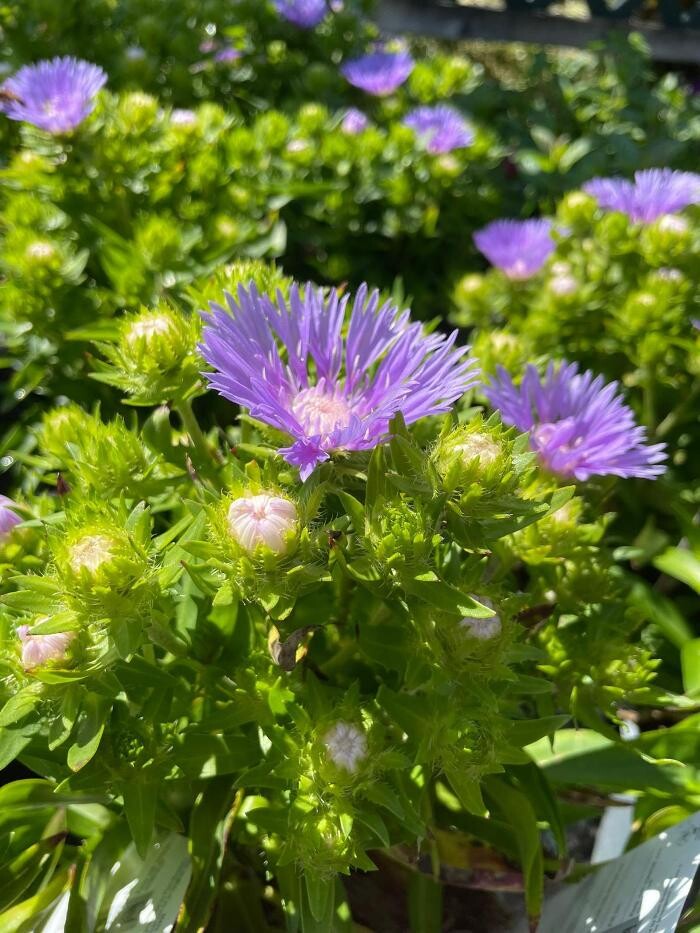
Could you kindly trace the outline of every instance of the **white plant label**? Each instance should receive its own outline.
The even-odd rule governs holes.
[[[603,865],[592,875],[580,882],[560,890],[546,902],[537,933],[673,933],[679,921],[683,907],[700,864],[700,812],[622,856]]]

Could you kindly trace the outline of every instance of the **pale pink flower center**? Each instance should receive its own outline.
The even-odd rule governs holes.
[[[333,391],[329,391],[321,386],[313,386],[299,392],[292,402],[291,407],[294,414],[307,435],[311,436],[320,435],[325,436],[331,433],[338,427],[346,427],[350,422],[352,414],[352,409],[347,400],[339,394]]]
[[[253,552],[262,544],[278,554],[284,552],[297,526],[297,510],[295,504],[287,499],[267,494],[260,494],[235,500],[228,510],[228,524],[233,537],[245,550]]]
[[[39,634],[35,635],[29,634],[29,626],[23,625],[18,627],[17,634],[22,644],[21,658],[24,669],[30,671],[48,661],[64,659],[69,645],[75,636],[75,632],[63,632],[43,635]]]
[[[521,259],[517,259],[506,271],[507,276],[512,279],[517,280],[525,279],[530,277],[530,272],[526,262]]]

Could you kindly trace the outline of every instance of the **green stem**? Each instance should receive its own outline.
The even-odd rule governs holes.
[[[216,479],[216,472],[213,467],[212,450],[198,422],[193,410],[191,401],[187,399],[180,402],[175,408],[189,437],[191,443],[190,454],[193,463],[197,470],[201,472],[210,479]]]

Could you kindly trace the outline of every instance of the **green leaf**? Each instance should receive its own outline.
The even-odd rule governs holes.
[[[206,928],[216,899],[221,868],[235,814],[234,802],[236,791],[228,777],[211,780],[198,797],[192,810],[189,825],[190,845],[193,867],[192,878],[178,920],[178,929],[195,931]]]
[[[565,858],[567,848],[565,827],[559,807],[558,801],[552,790],[543,770],[533,762],[526,765],[509,766],[507,770],[509,775],[516,780],[519,787],[525,793],[539,817],[547,822],[555,840],[560,858]]]
[[[34,711],[40,700],[40,696],[35,691],[24,690],[12,696],[5,704],[0,712],[0,728],[3,728],[14,725],[24,719]]]
[[[494,610],[487,607],[455,587],[439,579],[434,572],[430,571],[413,578],[402,578],[402,585],[406,591],[433,606],[457,615],[478,618],[489,618],[495,615]]]
[[[104,795],[85,795],[57,792],[54,785],[50,781],[39,779],[26,779],[12,782],[0,787],[0,810],[17,808],[30,809],[106,802]]]
[[[365,530],[365,510],[363,505],[354,497],[348,493],[340,490],[336,493],[351,520],[354,531],[359,534],[363,534]]]
[[[80,771],[94,756],[101,740],[111,705],[110,701],[92,694],[88,694],[83,701],[83,707],[76,727],[75,740],[68,750],[67,757],[67,764],[72,771]]]
[[[121,789],[124,800],[124,805],[126,817],[135,845],[141,858],[146,858],[155,827],[155,818],[158,795],[158,787],[155,783],[134,779],[123,784]]]
[[[22,751],[31,742],[31,734],[26,733],[21,730],[9,729],[0,729],[0,770],[4,769],[8,765],[19,756]]]
[[[58,847],[62,847],[65,839],[65,833],[59,833],[43,839],[36,843],[27,847],[21,854],[8,863],[0,864],[0,910],[4,910],[11,906],[30,886],[38,876]]]
[[[674,602],[654,590],[647,584],[640,580],[636,580],[630,589],[629,600],[631,604],[635,606],[652,622],[657,626],[668,640],[677,647],[681,648],[685,642],[693,637],[692,628],[680,612]]]
[[[37,914],[49,907],[64,890],[70,882],[71,870],[67,868],[35,895],[3,912],[0,916],[0,933],[31,933],[35,928],[35,921]]]
[[[335,878],[320,877],[309,871],[305,875],[306,892],[310,909],[314,919],[320,922],[332,918],[335,894]]]
[[[700,697],[700,637],[684,643],[681,649],[681,662],[684,690],[687,695],[692,698]]]
[[[527,913],[531,920],[537,920],[541,912],[544,881],[544,866],[540,834],[534,809],[525,795],[500,778],[490,776],[484,781],[493,806],[499,810],[514,830],[518,846],[521,868],[523,873]]]
[[[377,695],[377,701],[394,721],[410,738],[419,739],[424,735],[427,725],[424,713],[424,701],[417,695],[410,696],[396,693],[389,688],[382,684],[379,688]]]
[[[700,594],[700,560],[689,551],[679,548],[669,548],[654,560],[654,564],[658,570],[683,582]]]
[[[419,871],[411,874],[409,882],[408,900],[410,933],[440,933],[443,929],[443,887],[430,876]]]
[[[562,728],[569,722],[571,717],[565,714],[561,714],[536,719],[509,721],[506,733],[506,737],[511,744],[519,747],[523,747],[531,744],[544,736],[553,735],[557,730]]]
[[[466,811],[477,816],[484,816],[487,811],[482,795],[479,781],[468,776],[461,767],[445,767],[444,772],[455,794]]]

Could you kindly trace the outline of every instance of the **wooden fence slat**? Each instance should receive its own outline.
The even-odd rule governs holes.
[[[593,41],[609,38],[614,32],[638,32],[647,40],[654,59],[677,64],[700,64],[700,29],[673,29],[633,20],[613,20],[597,17],[584,20],[576,20],[561,16],[537,12],[525,13],[509,10],[503,12],[468,6],[434,4],[426,0],[419,4],[411,0],[380,0],[375,18],[383,32],[391,34],[413,34],[453,41],[466,40],[507,41],[577,47],[584,47]]]

